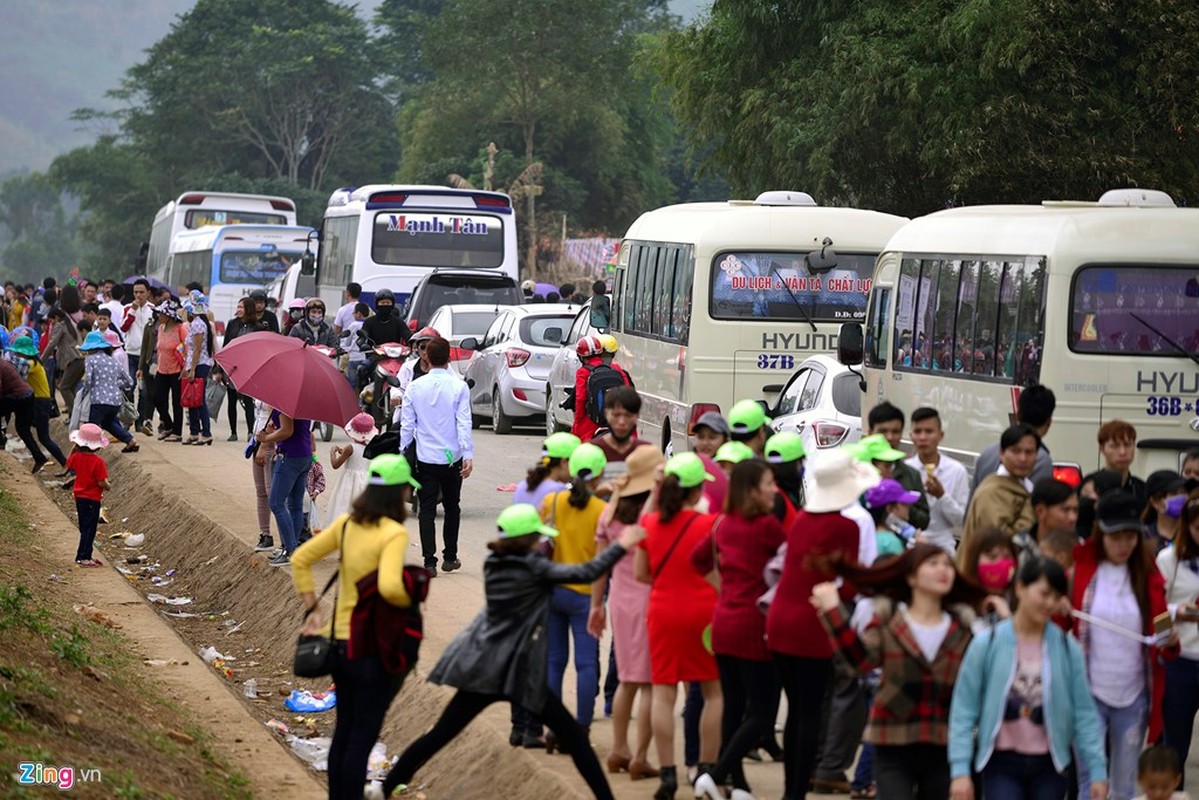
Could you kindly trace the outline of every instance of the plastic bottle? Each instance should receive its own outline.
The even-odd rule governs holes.
[[[244,696],[249,699],[257,699],[258,697],[256,679],[252,678],[244,682]]]

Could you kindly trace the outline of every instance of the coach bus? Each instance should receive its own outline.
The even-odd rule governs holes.
[[[425,185],[369,185],[336,190],[331,196],[322,222],[320,256],[316,266],[317,291],[330,309],[341,305],[345,286],[354,281],[363,287],[363,302],[371,302],[376,291],[386,287],[395,294],[397,307],[402,306],[420,279],[437,268],[498,270],[517,279],[518,257],[515,221],[510,197],[503,193]]]
[[[182,287],[194,281],[206,287],[218,333],[223,335],[224,323],[233,318],[238,300],[254,289],[263,288],[285,274],[290,265],[298,263],[309,244],[315,237],[314,229],[303,226],[263,225],[223,225],[185,231],[175,237],[167,261],[164,280],[171,287]]]
[[[1038,206],[987,206],[954,208],[912,220],[891,238],[878,261],[865,322],[842,331],[842,363],[863,363],[867,393],[862,412],[885,398],[906,411],[925,405],[938,408],[945,423],[944,450],[968,465],[1013,422],[1020,389],[1039,382],[1054,390],[1057,407],[1047,439],[1058,476],[1076,485],[1082,475],[1102,466],[1095,433],[1101,424],[1116,418],[1131,422],[1138,434],[1134,473],[1143,476],[1158,468],[1179,469],[1181,451],[1198,445],[1199,353],[1199,209],[1177,208],[1164,192],[1131,189],[1107,192],[1098,202],[1048,201]]]
[[[297,222],[295,203],[290,199],[282,197],[205,191],[189,191],[163,206],[156,214],[152,227],[150,239],[145,251],[146,259],[144,270],[148,275],[164,280],[163,276],[172,241],[182,231],[199,229],[204,227],[236,224],[279,225],[295,226]]]
[[[646,212],[633,223],[621,243],[614,279],[612,326],[621,344],[620,362],[630,370],[643,401],[640,436],[659,441],[664,450],[687,450],[690,426],[706,409],[726,411],[740,398],[758,399],[779,389],[802,360],[811,354],[836,352],[839,324],[864,318],[875,259],[889,238],[908,220],[902,217],[852,208],[819,207],[806,192],[766,192],[753,201],[681,204]]]

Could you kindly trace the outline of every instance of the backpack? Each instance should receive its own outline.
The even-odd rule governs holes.
[[[351,634],[348,646],[348,658],[352,660],[375,655],[379,657],[385,670],[392,675],[406,675],[418,661],[420,645],[423,640],[423,621],[420,606],[427,599],[430,576],[426,569],[405,565],[402,572],[403,582],[412,604],[406,608],[393,607],[378,592],[378,571],[372,572],[357,582],[358,600],[351,617]]]
[[[589,373],[586,385],[585,411],[589,419],[598,425],[606,424],[604,413],[604,396],[609,389],[626,385],[625,379],[622,373],[607,364],[599,364],[587,368]]]

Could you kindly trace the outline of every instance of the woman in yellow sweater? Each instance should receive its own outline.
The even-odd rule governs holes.
[[[378,590],[383,599],[397,607],[408,607],[411,601],[403,585],[403,565],[409,537],[403,524],[413,488],[419,489],[405,457],[390,453],[370,461],[366,489],[352,502],[350,514],[340,516],[293,553],[291,562],[294,585],[309,612],[301,632],[307,635],[332,635],[336,654],[332,676],[338,690],[337,715],[328,761],[329,798],[362,797],[370,750],[375,744],[390,703],[402,684],[404,676],[387,673],[378,655],[349,659],[347,653],[352,613],[358,601],[357,582],[377,570]],[[333,633],[323,622],[314,588],[312,565],[326,556],[340,551],[340,562]]]

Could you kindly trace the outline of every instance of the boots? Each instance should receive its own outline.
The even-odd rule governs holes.
[[[677,770],[676,766],[662,766],[660,769],[660,783],[658,788],[653,795],[653,800],[673,800],[678,787]]]

